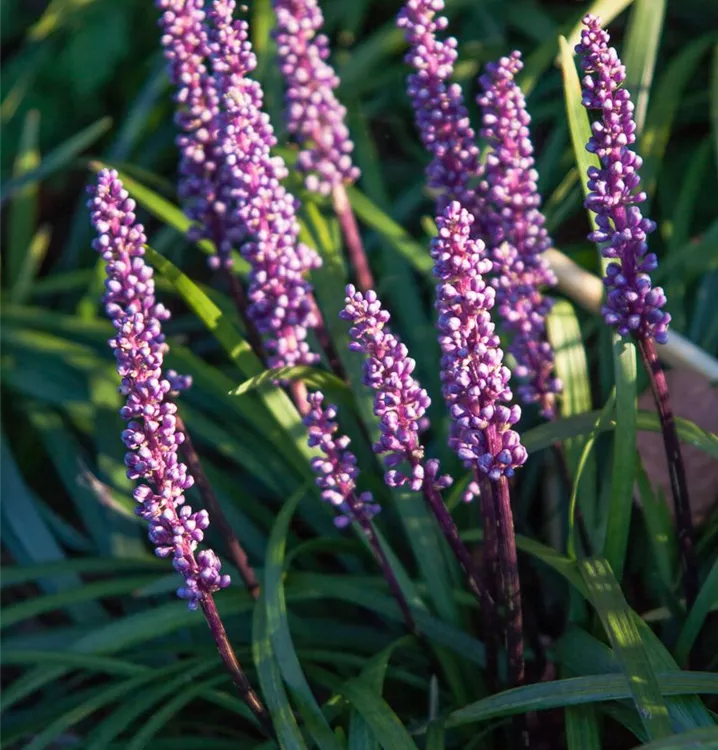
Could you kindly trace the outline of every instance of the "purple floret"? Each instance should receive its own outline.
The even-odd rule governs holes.
[[[189,381],[173,372],[163,373],[164,356],[168,349],[161,325],[171,315],[155,298],[153,270],[144,260],[145,235],[143,226],[136,222],[134,201],[130,199],[115,171],[104,169],[98,174],[97,185],[89,190],[93,196],[88,203],[97,237],[92,244],[106,262],[106,292],[103,299],[106,312],[117,332],[109,343],[114,350],[121,382],[120,391],[127,399],[119,414],[129,423],[121,436],[128,450],[125,461],[130,480],[145,480],[134,491],[138,515],[150,523],[149,537],[159,557],[172,557],[174,567],[186,580],[176,593],[188,602],[190,609],[196,609],[203,597],[229,585],[229,576],[221,574],[221,563],[212,550],[195,552],[210,522],[206,510],[194,512],[185,502],[184,492],[193,485],[193,479],[178,457],[178,447],[184,442],[184,434],[177,428],[176,407],[168,398],[171,392],[189,386]]]
[[[364,528],[369,520],[380,511],[380,506],[374,503],[370,491],[356,495],[356,480],[359,474],[356,457],[347,449],[351,439],[343,435],[335,437],[338,427],[336,422],[337,408],[333,405],[323,406],[323,393],[317,391],[308,397],[310,410],[303,420],[308,429],[310,447],[318,447],[324,455],[312,458],[312,468],[317,476],[317,484],[322,490],[321,497],[334,506],[338,513],[334,523],[339,527],[343,527],[352,522],[359,522]]]
[[[274,31],[281,71],[286,85],[286,115],[287,129],[301,147],[297,163],[300,170],[306,174],[306,188],[326,196],[339,184],[350,184],[356,181],[360,173],[350,157],[354,147],[345,123],[346,109],[334,95],[340,81],[331,65],[327,62],[330,52],[328,39],[322,32],[323,16],[316,0],[272,0],[278,22]]]
[[[428,480],[439,491],[452,483],[449,476],[438,477],[439,463],[435,460],[424,462],[424,450],[418,435],[429,426],[425,415],[431,401],[425,389],[421,388],[413,375],[417,363],[408,354],[407,348],[387,327],[390,317],[372,289],[362,295],[352,284],[346,287],[345,306],[339,316],[351,323],[350,335],[353,340],[349,349],[366,354],[363,383],[375,391],[374,412],[380,419],[381,438],[374,444],[374,451],[383,456],[388,471],[385,475],[385,481],[391,487],[409,486],[412,491],[421,491]],[[403,463],[409,464],[408,474],[396,467]]]
[[[441,367],[442,391],[452,419],[450,445],[467,468],[475,469],[494,480],[502,476],[510,477],[526,460],[527,454],[518,434],[510,427],[520,420],[520,406],[506,406],[500,402],[510,403],[513,396],[509,387],[510,371],[502,364],[503,354],[490,314],[495,301],[495,290],[485,282],[485,277],[491,271],[492,263],[486,256],[484,242],[471,238],[472,215],[453,201],[437,219],[438,235],[432,242],[431,254],[435,262],[434,273],[438,279],[437,298],[439,341],[442,352]],[[471,487],[466,499],[471,499],[477,488]]]
[[[597,229],[588,236],[590,240],[602,244],[602,255],[612,261],[607,265],[604,283],[607,288],[607,299],[602,311],[605,321],[623,336],[631,334],[637,338],[652,337],[661,344],[666,342],[670,315],[662,310],[667,300],[661,287],[652,287],[649,274],[657,268],[656,255],[648,252],[646,236],[657,228],[654,222],[643,216],[637,204],[646,200],[646,194],[640,190],[639,170],[643,160],[629,148],[636,140],[636,126],[633,116],[634,107],[628,91],[621,87],[627,76],[615,49],[609,46],[609,35],[603,30],[597,17],[586,14],[580,43],[576,47],[585,76],[582,81],[582,103],[587,109],[600,111],[599,119],[592,124],[592,136],[586,147],[588,151],[597,155],[601,164],[600,168],[590,167],[588,171],[589,194],[585,205],[596,214]]]
[[[437,205],[439,213],[451,200],[458,200],[478,218],[482,215],[483,200],[477,184],[482,171],[479,161],[479,150],[475,142],[475,133],[471,127],[461,88],[457,83],[449,83],[457,56],[457,40],[448,36],[443,42],[437,38],[437,33],[446,29],[448,22],[444,16],[436,15],[444,9],[444,0],[407,0],[397,19],[397,25],[405,30],[405,36],[411,48],[404,59],[416,72],[408,77],[408,90],[422,142],[433,158],[427,169],[428,186],[439,192]]]
[[[529,129],[530,119],[523,94],[514,79],[523,67],[519,51],[488,65],[480,80],[483,92],[476,101],[482,109],[482,135],[494,149],[487,155],[483,189],[486,196],[486,209],[483,220],[494,266],[492,284],[495,288],[498,311],[507,329],[513,336],[509,350],[516,359],[515,374],[524,382],[517,391],[525,403],[538,402],[545,418],[552,418],[555,413],[555,395],[560,389],[560,381],[553,376],[554,354],[546,333],[546,319],[553,302],[540,292],[543,287],[555,285],[556,279],[542,253],[551,245],[540,208],[541,201],[537,186],[538,180]]]

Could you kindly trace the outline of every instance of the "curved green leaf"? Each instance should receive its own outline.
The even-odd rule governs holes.
[[[316,700],[307,681],[296,653],[289,628],[283,579],[287,535],[292,517],[299,503],[306,496],[303,489],[285,502],[275,522],[269,537],[265,560],[263,598],[266,610],[266,626],[273,649],[273,654],[283,678],[296,704],[308,730],[320,749],[342,750]]]

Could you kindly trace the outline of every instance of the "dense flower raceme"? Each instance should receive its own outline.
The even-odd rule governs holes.
[[[106,262],[106,292],[103,299],[107,314],[117,332],[109,345],[114,349],[121,381],[120,391],[127,399],[120,413],[129,423],[121,436],[128,450],[125,459],[128,478],[143,481],[134,491],[138,515],[150,523],[149,536],[159,557],[172,557],[174,567],[186,580],[177,595],[187,600],[191,609],[196,609],[201,598],[229,585],[229,576],[220,574],[221,563],[212,550],[195,551],[210,522],[206,510],[195,512],[185,502],[184,492],[192,486],[193,480],[177,456],[185,435],[177,429],[176,406],[168,397],[173,391],[189,386],[188,380],[170,372],[162,373],[166,346],[161,323],[169,318],[169,312],[155,300],[153,270],[143,259],[146,239],[142,225],[135,221],[135,204],[128,196],[114,170],[101,170],[88,205],[97,235],[93,245]]]
[[[208,68],[209,51],[204,0],[156,0],[156,6],[161,12],[159,22],[162,32],[161,42],[168,65],[169,78],[175,88],[174,99],[177,105],[175,121],[180,131],[177,140],[180,156],[180,176],[178,188],[185,212],[194,223],[191,232],[192,238],[206,237],[219,244],[221,237],[222,214],[217,212],[215,179],[217,166],[215,153],[219,112],[219,101],[214,80]],[[216,264],[217,255],[211,258]]]
[[[274,32],[281,71],[286,84],[287,128],[301,146],[298,161],[299,168],[307,174],[306,186],[310,190],[327,196],[335,185],[355,182],[359,176],[359,171],[352,161],[353,144],[345,124],[346,110],[334,95],[340,81],[332,67],[327,61],[330,53],[328,38],[322,32],[323,16],[316,0],[273,0],[277,21]]]
[[[425,413],[431,402],[427,393],[412,376],[417,363],[408,354],[408,350],[387,327],[390,317],[372,289],[363,294],[348,284],[346,291],[345,306],[339,316],[352,324],[350,349],[366,354],[364,366],[364,384],[376,391],[373,411],[380,420],[381,438],[374,444],[374,452],[383,455],[388,470],[384,478],[390,487],[408,486],[413,491],[421,490],[427,480],[439,491],[452,483],[449,476],[439,476],[439,463],[435,460],[424,461],[424,450],[419,438],[420,432],[429,425]],[[408,474],[399,468],[402,463],[408,464]]]
[[[647,197],[640,189],[639,171],[642,159],[629,148],[636,140],[632,103],[629,92],[621,86],[627,76],[615,49],[609,46],[609,35],[603,30],[597,17],[586,15],[579,45],[575,46],[584,72],[582,98],[585,108],[601,112],[599,118],[592,126],[592,136],[587,145],[587,150],[597,155],[601,164],[600,168],[591,167],[588,171],[590,193],[586,201],[586,206],[596,214],[597,230],[588,235],[590,240],[603,244],[602,255],[612,261],[607,265],[604,283],[608,289],[603,314],[608,325],[616,326],[620,334],[654,338],[665,344],[670,315],[662,310],[667,298],[660,287],[652,287],[649,273],[658,266],[655,254],[647,252],[646,236],[656,228],[654,222],[643,217],[638,206]]]
[[[526,403],[539,402],[543,415],[551,419],[555,410],[555,394],[560,388],[560,382],[552,375],[554,355],[547,338],[545,319],[553,303],[540,292],[542,287],[555,285],[556,279],[542,253],[551,245],[541,211],[533,151],[529,130],[530,119],[522,92],[514,79],[523,66],[519,51],[514,53],[489,64],[480,79],[482,94],[476,99],[482,110],[482,135],[494,149],[487,157],[484,178],[486,205],[483,220],[494,266],[492,283],[496,290],[498,311],[507,328],[513,335],[510,350],[517,362],[515,374],[525,382],[519,389],[519,395]]]
[[[521,411],[517,405],[509,407],[500,402],[510,403],[512,395],[509,385],[510,371],[502,364],[503,354],[490,314],[495,301],[495,290],[485,282],[485,277],[491,270],[492,262],[486,257],[484,242],[471,238],[472,216],[455,201],[451,203],[437,220],[438,236],[432,240],[431,253],[435,263],[434,274],[438,279],[437,298],[439,341],[442,352],[441,369],[442,389],[452,420],[450,443],[467,468],[473,468],[495,480],[502,476],[510,477],[516,468],[525,462],[527,455],[518,435],[511,427],[520,419]],[[479,488],[472,486],[465,497],[470,500]]]
[[[344,527],[353,521],[365,525],[381,508],[374,502],[370,491],[356,495],[356,480],[359,474],[356,457],[348,448],[350,441],[347,436],[336,436],[339,427],[336,422],[337,410],[335,405],[323,405],[324,397],[320,391],[309,395],[310,410],[303,420],[308,429],[310,447],[318,447],[324,455],[315,457],[312,461],[312,467],[317,477],[317,484],[322,490],[322,498],[334,506],[338,514],[334,521],[337,526]]]
[[[428,185],[439,192],[438,207],[439,212],[452,200],[458,200],[478,217],[481,213],[483,200],[477,184],[482,171],[479,161],[479,151],[475,141],[475,133],[471,127],[461,88],[458,84],[449,82],[457,55],[457,40],[451,36],[442,41],[437,38],[437,32],[443,31],[448,25],[447,18],[436,14],[444,9],[444,0],[407,0],[397,19],[397,25],[405,30],[405,36],[411,48],[404,59],[416,71],[408,78],[408,93],[415,111],[416,120],[422,142],[433,158],[427,169]]]
[[[249,315],[262,336],[269,367],[316,363],[318,357],[310,351],[306,339],[308,330],[318,325],[318,317],[309,282],[303,277],[306,272],[320,265],[320,259],[314,251],[298,241],[297,201],[280,183],[288,173],[283,160],[269,152],[277,142],[268,117],[263,111],[263,94],[260,84],[248,76],[257,66],[249,39],[246,21],[233,19],[235,0],[215,0],[210,11],[210,51],[222,105],[219,121],[218,199],[228,218],[226,240],[228,247],[240,244],[242,254],[251,266],[249,281]]]

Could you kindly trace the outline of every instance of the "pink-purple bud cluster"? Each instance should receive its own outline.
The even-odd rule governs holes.
[[[317,476],[317,484],[322,490],[321,497],[334,506],[338,513],[334,523],[339,527],[343,527],[352,522],[365,524],[380,511],[380,506],[374,503],[370,491],[356,495],[356,480],[359,474],[356,457],[348,448],[350,441],[346,435],[335,436],[338,430],[336,421],[337,409],[334,405],[323,406],[324,395],[320,392],[315,392],[308,397],[310,410],[303,420],[308,429],[310,447],[318,447],[323,454],[312,459],[312,468]]]
[[[546,333],[546,317],[553,303],[540,292],[542,287],[555,285],[556,279],[542,253],[551,245],[540,208],[541,201],[537,186],[538,180],[529,129],[530,120],[523,95],[514,78],[524,66],[517,51],[488,65],[479,80],[483,92],[476,100],[482,110],[482,135],[493,148],[486,160],[483,191],[486,197],[486,209],[482,219],[494,266],[492,284],[496,290],[497,308],[506,328],[513,336],[510,349],[516,360],[515,374],[524,382],[517,391],[525,403],[539,402],[544,417],[551,418],[555,415],[555,395],[560,389],[560,382],[553,375],[554,354]]]
[[[397,19],[397,25],[405,30],[405,36],[411,48],[404,59],[416,72],[408,77],[408,90],[415,113],[416,121],[422,142],[433,158],[427,169],[428,186],[439,192],[438,207],[439,212],[454,199],[469,207],[476,216],[481,216],[482,198],[475,184],[482,172],[474,132],[471,127],[461,88],[457,83],[449,83],[457,56],[457,40],[451,36],[442,41],[436,35],[447,28],[448,22],[446,17],[438,15],[444,8],[444,0],[407,0]]]
[[[306,187],[311,191],[327,196],[335,186],[343,183],[350,184],[357,180],[360,173],[350,157],[354,147],[345,123],[346,111],[334,94],[340,82],[334,70],[327,61],[330,51],[328,39],[321,31],[323,24],[323,16],[316,0],[273,0],[277,21],[274,33],[281,70],[286,86],[286,119],[288,131],[297,141],[301,148],[297,163],[300,170],[306,174]]]
[[[280,183],[288,174],[283,160],[269,151],[277,143],[268,115],[262,111],[263,94],[260,84],[248,76],[256,67],[256,60],[249,41],[247,23],[242,20],[233,20],[235,0],[215,0],[210,13],[210,48],[222,107],[218,138],[218,198],[227,216],[226,250],[236,244],[241,245],[242,254],[251,266],[248,294],[250,303],[248,313],[262,337],[269,367],[315,364],[318,357],[310,351],[306,341],[308,329],[316,327],[319,322],[309,283],[304,277],[305,272],[320,265],[320,259],[314,251],[298,241],[297,201]]]
[[[407,347],[386,328],[391,316],[382,306],[374,291],[370,290],[363,294],[352,285],[346,287],[345,306],[339,316],[352,324],[349,334],[353,340],[348,347],[353,351],[363,352],[366,356],[363,368],[363,383],[377,392],[374,401],[374,413],[380,420],[381,438],[373,445],[375,453],[383,455],[387,470],[385,481],[391,487],[409,486],[412,491],[421,491],[428,480],[438,490],[451,485],[451,477],[439,475],[439,463],[435,460],[424,461],[424,449],[419,439],[420,432],[428,427],[428,420],[425,415],[431,401],[427,393],[412,376],[417,363],[408,354]],[[408,473],[397,468],[402,463],[408,464]]]
[[[655,222],[643,217],[637,204],[645,201],[646,195],[640,189],[641,158],[630,149],[636,138],[636,125],[633,118],[634,107],[628,91],[621,86],[627,76],[614,47],[609,47],[609,35],[603,30],[597,17],[586,14],[580,43],[576,47],[585,76],[582,80],[582,102],[586,108],[600,112],[599,119],[592,124],[592,136],[586,148],[597,155],[601,164],[600,168],[591,167],[588,171],[589,194],[585,205],[596,214],[597,229],[588,236],[592,241],[603,244],[602,255],[612,260],[607,266],[604,282],[607,288],[606,303],[602,311],[605,320],[623,336],[652,337],[661,344],[666,342],[670,315],[662,310],[667,298],[660,287],[652,287],[649,273],[657,268],[656,254],[647,252],[647,235],[655,229]]]
[[[216,189],[215,185],[217,165],[215,152],[219,112],[219,101],[214,80],[208,68],[209,47],[205,21],[204,0],[156,0],[156,4],[161,13],[159,24],[163,32],[161,42],[168,65],[169,78],[175,88],[174,99],[177,105],[175,121],[179,131],[176,141],[180,154],[178,191],[186,214],[195,223],[190,233],[193,239],[208,238],[217,244],[221,239],[220,225],[222,220],[216,209]]]
[[[184,440],[184,434],[177,428],[176,405],[167,398],[171,392],[189,385],[188,380],[172,372],[163,375],[164,356],[168,348],[162,330],[162,322],[171,317],[163,305],[155,301],[153,269],[144,262],[145,236],[143,226],[135,221],[135,202],[130,199],[115,171],[105,169],[100,172],[89,203],[92,222],[98,234],[93,245],[106,262],[106,291],[103,300],[107,314],[117,332],[109,344],[114,350],[121,382],[120,391],[127,398],[120,415],[129,423],[121,436],[128,450],[125,459],[128,478],[143,481],[134,491],[138,515],[150,523],[149,537],[159,557],[172,557],[174,567],[185,579],[184,585],[178,589],[178,595],[188,601],[190,609],[196,609],[202,597],[230,585],[229,576],[221,574],[221,563],[212,550],[195,552],[210,522],[206,510],[195,512],[185,502],[184,492],[192,486],[193,480],[178,457],[178,448]]]
[[[502,476],[510,477],[526,460],[527,454],[518,434],[510,428],[520,419],[521,411],[517,405],[509,407],[499,402],[511,402],[512,394],[509,386],[510,372],[502,363],[503,355],[490,313],[495,301],[495,290],[484,280],[493,264],[486,256],[484,242],[471,238],[472,215],[455,201],[451,203],[437,220],[438,236],[432,240],[431,254],[435,262],[434,273],[438,279],[437,298],[439,341],[442,351],[441,369],[442,389],[452,420],[450,444],[466,467],[476,469],[494,480]],[[471,499],[477,488],[471,487],[466,499]]]

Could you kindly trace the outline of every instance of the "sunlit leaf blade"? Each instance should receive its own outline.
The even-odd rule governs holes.
[[[587,704],[580,706],[566,707],[565,712],[566,742],[568,750],[601,750],[601,736],[599,719],[595,706]]]
[[[66,166],[93,144],[110,129],[112,122],[111,118],[105,116],[73,136],[45,156],[36,167],[16,177],[11,178],[2,187],[2,196],[0,200],[5,201],[29,184],[40,182]]]
[[[513,689],[481,700],[451,713],[446,722],[446,727],[454,727],[527,712],[608,701],[631,699],[632,693],[623,675],[593,675],[586,677],[566,678],[547,683],[540,683]],[[659,689],[663,695],[718,694],[718,677],[712,674],[699,672],[671,672],[657,674]]]
[[[631,94],[635,107],[634,115],[638,134],[642,133],[649,101],[654,72],[663,29],[663,25],[666,9],[666,0],[635,0],[631,11],[628,29],[623,51],[622,60],[626,68],[625,86]]]
[[[623,671],[638,713],[649,736],[654,739],[670,735],[672,731],[667,708],[657,679],[639,633],[619,585],[607,560],[595,559],[579,561],[578,566],[591,598]]]
[[[718,727],[712,727],[693,730],[682,734],[641,745],[641,750],[686,750],[689,748],[692,750],[714,750],[718,749]]]

